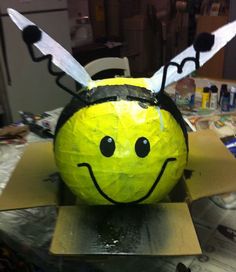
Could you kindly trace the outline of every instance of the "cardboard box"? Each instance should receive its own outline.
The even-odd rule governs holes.
[[[188,206],[192,201],[209,196],[236,191],[236,160],[216,135],[211,130],[203,130],[189,134],[190,147],[188,169],[188,175],[172,193],[179,202],[166,202],[150,205],[128,206],[98,206],[76,205],[64,206],[60,204],[58,185],[48,180],[48,176],[57,171],[54,161],[52,143],[46,142],[29,144],[22,158],[18,164],[0,198],[0,211],[8,210],[57,205],[59,211],[55,230],[50,250],[52,254],[67,256],[95,256],[104,255],[108,256],[125,255],[153,256],[162,255],[194,255],[202,253],[194,228]]]

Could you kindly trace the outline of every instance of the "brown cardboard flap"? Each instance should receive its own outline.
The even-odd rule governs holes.
[[[57,171],[55,165],[53,156],[52,143],[50,142],[41,142],[39,143],[33,143],[28,145],[20,161],[17,165],[6,187],[3,191],[0,197],[0,210],[7,210],[52,205],[57,205],[57,184],[55,184],[50,181],[45,181],[49,176]]]
[[[229,192],[236,192],[236,160],[232,154],[227,149],[219,138],[213,131],[209,130],[200,130],[202,131],[193,132],[189,134],[189,160],[188,164],[187,169],[193,170],[191,178],[185,180],[187,192],[191,201],[201,198]]]
[[[146,255],[150,256],[165,255],[191,255],[200,254],[201,251],[188,208],[186,203],[164,203],[156,205],[122,206],[68,206],[60,207],[59,214],[53,239],[50,250],[52,254],[61,255],[75,256],[90,255]]]

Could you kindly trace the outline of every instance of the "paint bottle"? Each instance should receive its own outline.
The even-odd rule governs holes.
[[[197,109],[201,108],[202,102],[202,96],[203,88],[201,87],[196,87],[195,98],[195,104],[194,104],[196,109]]]
[[[221,87],[220,92],[220,96],[218,102],[221,107],[222,101],[222,100],[224,93],[227,93],[228,91],[227,84],[222,84]]]
[[[233,87],[230,88],[230,100],[229,105],[230,103],[230,108],[233,109],[235,108],[235,104],[236,92],[236,87],[231,86]]]
[[[218,105],[218,89],[216,85],[212,85],[210,88],[210,101],[209,105],[210,109],[215,110],[217,109]]]
[[[209,87],[205,87],[203,88],[202,99],[202,108],[205,109],[209,107],[210,90],[210,89]]]
[[[222,96],[221,101],[221,111],[226,112],[228,112],[230,109],[230,93],[231,92],[225,91]]]

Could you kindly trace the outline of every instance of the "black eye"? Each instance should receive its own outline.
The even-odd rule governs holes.
[[[150,151],[150,144],[148,140],[144,137],[139,137],[141,138],[138,138],[135,144],[135,150],[137,155],[142,158],[146,157]]]
[[[113,139],[109,136],[105,136],[104,139],[103,137],[100,143],[100,149],[102,154],[107,157],[111,157],[113,154],[115,150],[115,143]]]

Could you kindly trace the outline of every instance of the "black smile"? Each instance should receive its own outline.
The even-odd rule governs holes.
[[[136,204],[148,198],[152,193],[156,187],[163,174],[168,163],[172,161],[176,161],[176,158],[167,158],[163,164],[160,172],[155,181],[147,193],[142,197],[134,201],[128,202],[120,202],[116,201],[111,198],[106,194],[103,192],[95,178],[92,168],[89,163],[81,163],[76,166],[80,167],[87,167],[90,174],[90,176],[96,188],[101,195],[107,200],[114,204]]]

